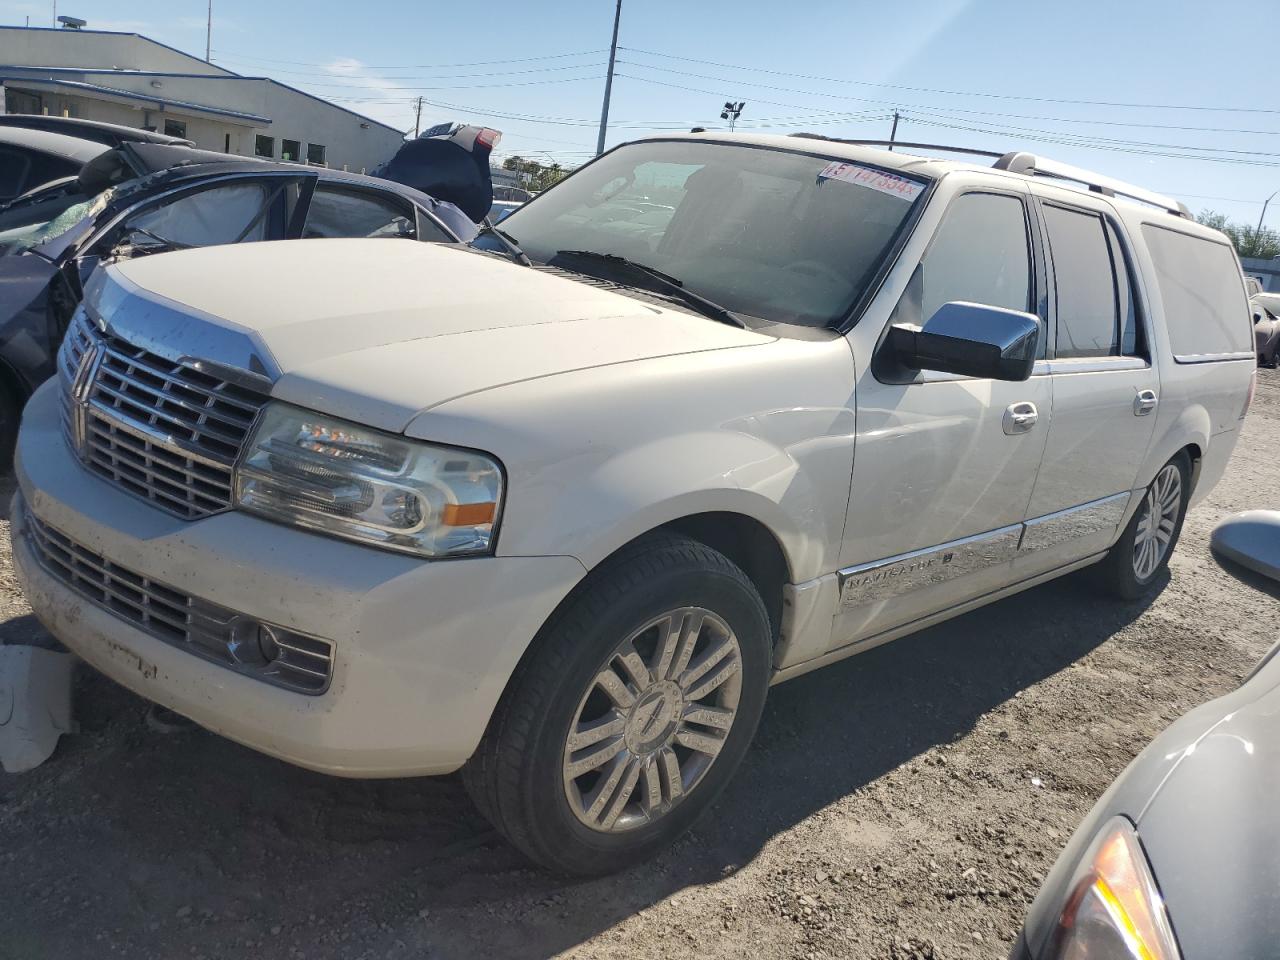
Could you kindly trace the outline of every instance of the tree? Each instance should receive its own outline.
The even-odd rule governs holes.
[[[505,158],[501,165],[504,170],[516,173],[530,190],[539,191],[547,189],[569,173],[557,161],[544,165],[534,160],[529,160],[517,155],[512,155]]]
[[[1200,223],[1222,232],[1230,238],[1240,258],[1253,258],[1270,259],[1280,255],[1280,238],[1275,231],[1264,228],[1260,230],[1255,226],[1232,222],[1225,214],[1205,209],[1195,218]]]

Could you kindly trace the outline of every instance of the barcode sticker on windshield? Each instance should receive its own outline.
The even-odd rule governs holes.
[[[916,181],[871,168],[848,162],[831,161],[818,175],[819,181],[828,180],[836,180],[867,187],[879,192],[899,197],[909,202],[913,201],[924,190],[924,185]]]

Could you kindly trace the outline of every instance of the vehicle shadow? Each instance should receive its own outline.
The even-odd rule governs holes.
[[[474,812],[456,778],[351,782],[312,774],[262,756],[198,729],[163,737],[140,722],[145,705],[119,687],[86,671],[78,698],[85,735],[67,739],[52,762],[24,779],[0,776],[0,847],[14,852],[0,875],[0,940],[19,952],[27,941],[45,956],[102,955],[105,945],[132,946],[138,955],[258,956],[266,932],[278,929],[306,956],[457,956],[546,957],[575,946],[684,888],[718,880],[727,866],[747,864],[771,838],[932,747],[958,739],[982,716],[1025,688],[1078,660],[1141,614],[1147,604],[1100,602],[1088,584],[1073,575],[773,689],[756,744],[723,798],[690,836],[649,864],[597,881],[567,881],[531,867]],[[22,829],[2,812],[29,792],[34,799],[21,813]],[[107,925],[106,941],[93,939]]]
[[[1248,568],[1237,562],[1215,551],[1211,551],[1215,560],[1224,570],[1245,585],[1275,599],[1280,600],[1280,582]]]

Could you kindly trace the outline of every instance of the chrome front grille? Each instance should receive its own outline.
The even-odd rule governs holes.
[[[272,684],[308,694],[321,694],[328,688],[333,668],[333,647],[330,642],[267,625],[144,576],[106,559],[36,518],[29,511],[24,514],[26,534],[41,566],[51,575],[88,600],[163,641],[225,667]],[[266,652],[259,637],[264,629],[268,638]]]
[[[126,490],[187,520],[226,510],[231,504],[232,467],[267,395],[196,368],[191,362],[170,360],[93,327],[82,307],[71,324],[58,357],[65,395],[64,424],[69,439],[88,468]]]

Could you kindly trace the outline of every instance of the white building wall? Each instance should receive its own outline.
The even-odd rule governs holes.
[[[0,64],[19,66],[55,66],[216,74],[226,74],[231,72],[190,55],[136,34],[80,30],[0,27]]]
[[[37,91],[48,113],[164,130],[166,117],[186,123],[186,136],[201,148],[253,157],[258,134],[272,139],[274,159],[281,159],[281,140],[299,141],[304,162],[311,144],[324,145],[327,165],[356,171],[369,170],[390,158],[404,140],[401,132],[266,78],[241,77],[135,35],[0,27],[0,62],[6,87],[24,91],[23,80],[40,81],[60,80],[87,83],[129,92],[138,102],[124,104],[109,96],[63,88],[47,88]],[[270,124],[210,114],[176,105],[160,104],[159,99],[181,101],[271,120]],[[132,72],[101,69],[101,62],[119,57]]]

